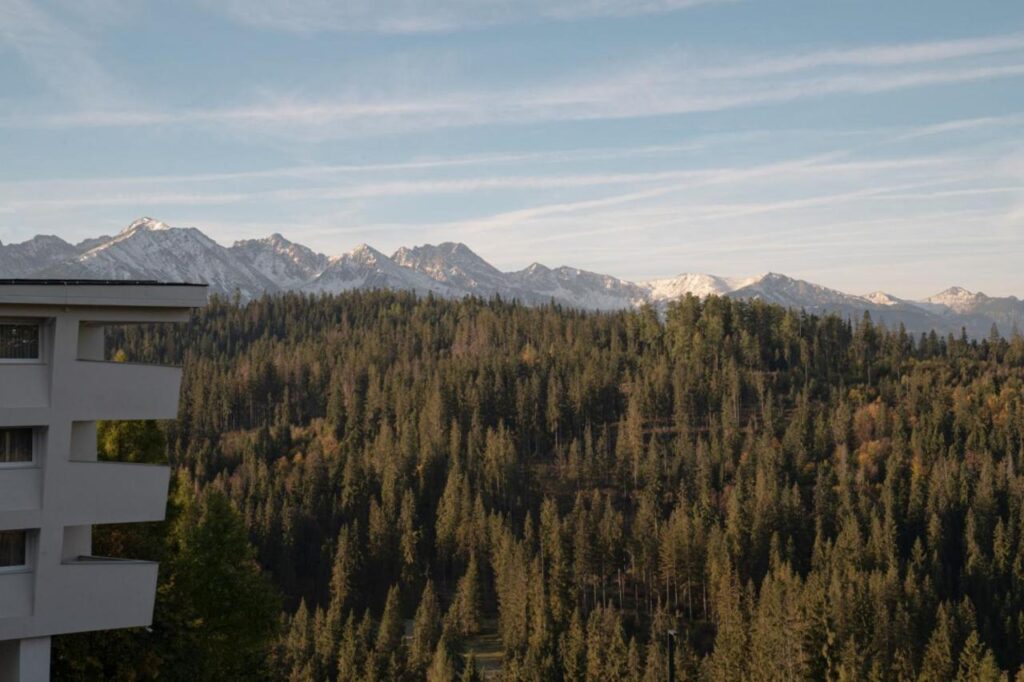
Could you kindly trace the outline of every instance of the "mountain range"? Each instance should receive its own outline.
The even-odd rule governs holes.
[[[151,218],[139,218],[116,236],[103,236],[71,244],[53,235],[41,235],[19,244],[0,245],[0,278],[128,279],[205,282],[218,294],[238,294],[244,299],[281,291],[334,293],[356,289],[399,289],[453,299],[471,295],[487,298],[497,295],[532,305],[554,301],[573,308],[607,311],[631,308],[647,304],[663,309],[667,302],[689,294],[697,296],[719,295],[742,299],[757,299],[818,314],[831,312],[856,320],[867,310],[875,321],[894,328],[902,323],[909,332],[967,333],[972,336],[986,336],[994,324],[1005,333],[1024,326],[1024,302],[1015,297],[991,297],[955,286],[922,301],[904,300],[880,291],[857,296],[772,272],[759,277],[731,278],[695,273],[638,283],[566,266],[551,268],[535,263],[520,271],[501,272],[460,242],[401,248],[390,256],[364,244],[338,257],[328,257],[276,234],[266,238],[239,241],[227,248],[193,227],[172,227]]]

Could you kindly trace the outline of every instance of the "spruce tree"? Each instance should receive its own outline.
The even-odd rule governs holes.
[[[425,671],[430,664],[442,632],[442,619],[439,605],[432,581],[428,580],[424,588],[419,605],[414,616],[412,638],[410,648],[410,665],[413,670],[420,671]]]

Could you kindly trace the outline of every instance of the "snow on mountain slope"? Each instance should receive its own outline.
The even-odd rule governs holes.
[[[322,273],[329,264],[329,258],[304,246],[290,241],[276,233],[266,238],[237,241],[228,250],[235,258],[254,267],[257,271],[270,280],[280,289],[298,289]]]
[[[40,235],[21,243],[4,245],[0,242],[0,278],[14,278],[27,277],[38,271],[49,267],[78,255],[79,251],[76,247],[55,236],[49,235]]]
[[[336,293],[357,289],[388,289],[407,290],[422,294],[430,292],[445,297],[455,297],[460,294],[445,283],[436,281],[422,273],[403,267],[372,247],[362,244],[350,252],[330,261],[327,267],[314,279],[303,287],[304,290],[316,293]]]
[[[875,305],[884,306],[894,306],[904,304],[904,301],[885,292],[881,291],[875,291],[863,296],[863,298]]]
[[[729,278],[700,273],[685,273],[674,277],[648,281],[641,285],[648,289],[651,301],[661,301],[674,300],[689,294],[702,298],[711,295],[724,295],[736,289],[753,283],[758,278]]]
[[[530,303],[542,303],[553,299],[560,303],[581,309],[610,311],[633,307],[647,302],[647,292],[642,286],[612,277],[565,266],[554,269],[535,263],[521,271],[508,273],[507,277],[512,288],[508,295]]]
[[[931,304],[944,306],[955,312],[960,313],[969,312],[979,301],[979,299],[984,295],[971,292],[961,287],[954,286],[926,299],[925,302]]]
[[[215,292],[230,293],[237,289],[244,298],[251,298],[276,289],[276,285],[253,266],[237,258],[227,249],[219,245],[196,228],[175,228],[149,218],[143,218],[135,221],[118,235],[78,256],[43,270],[40,274],[44,276],[55,276],[112,279],[138,279],[172,281],[207,282]]]
[[[337,258],[329,258],[275,234],[266,238],[240,241],[226,249],[195,228],[176,228],[150,218],[141,218],[113,237],[97,237],[72,245],[54,236],[40,236],[19,244],[0,245],[0,278],[39,277],[66,277],[208,282],[214,292],[230,295],[237,290],[244,300],[280,290],[335,293],[355,289],[399,289],[451,298],[495,295],[533,305],[554,301],[565,306],[590,310],[622,310],[649,303],[662,308],[669,301],[689,293],[698,296],[723,295],[739,299],[756,299],[814,313],[833,313],[858,321],[866,310],[875,321],[894,329],[902,325],[913,334],[930,331],[958,334],[963,327],[971,336],[986,336],[994,323],[1004,333],[1024,327],[1024,302],[1014,297],[997,298],[955,287],[922,301],[907,301],[879,291],[859,297],[775,273],[756,278],[741,279],[689,273],[639,284],[567,266],[552,269],[537,263],[517,272],[501,272],[463,244],[450,242],[398,249],[391,258],[365,244]]]
[[[1003,333],[1024,328],[1024,302],[1014,296],[1004,297],[990,297],[980,292],[974,293],[960,287],[953,287],[924,300],[923,304],[945,313],[947,317],[953,315],[972,336],[986,336],[994,323]]]
[[[562,304],[584,309],[607,310],[627,308],[642,300],[644,293],[641,287],[612,277],[567,267],[553,269],[537,264],[518,272],[504,273],[488,263],[462,243],[445,242],[439,245],[426,245],[400,249],[391,257],[395,263],[447,286],[453,295],[463,296],[472,295],[488,298],[496,295],[530,304],[543,304],[553,299]]]
[[[869,301],[861,297],[851,295],[832,289],[801,280],[797,280],[777,273],[770,273],[749,284],[731,291],[728,295],[735,298],[756,299],[793,308],[803,308],[809,310],[818,310],[839,307],[864,307],[870,305]]]
[[[916,335],[934,330],[946,333],[960,328],[955,326],[959,321],[947,319],[916,304],[879,292],[865,296],[854,296],[829,288],[777,274],[771,273],[752,284],[729,293],[730,297],[745,299],[758,299],[771,303],[816,314],[835,314],[857,323],[865,313],[869,314],[873,322],[894,330],[902,327],[909,333]]]
[[[418,272],[434,280],[466,294],[488,297],[501,293],[509,286],[506,275],[488,263],[462,243],[445,242],[435,246],[429,244],[410,248],[402,247],[395,252],[391,258],[399,266]]]

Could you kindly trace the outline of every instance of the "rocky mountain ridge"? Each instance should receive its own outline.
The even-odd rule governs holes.
[[[878,291],[860,297],[776,273],[755,277],[731,278],[701,273],[684,273],[674,277],[638,283],[566,266],[550,268],[537,262],[519,271],[501,272],[463,244],[451,242],[400,248],[391,257],[365,244],[337,257],[326,256],[277,234],[261,239],[243,240],[225,248],[194,227],[173,227],[152,218],[140,218],[116,235],[99,237],[73,245],[55,236],[41,235],[20,244],[0,245],[0,278],[26,278],[61,277],[206,282],[214,292],[226,295],[237,293],[244,299],[281,291],[334,293],[356,289],[398,289],[450,298],[499,296],[532,305],[550,302],[581,309],[608,311],[651,305],[663,309],[670,301],[689,294],[700,297],[711,295],[760,300],[814,313],[835,313],[855,319],[867,312],[877,321],[893,327],[902,324],[910,332],[958,333],[964,328],[972,336],[986,336],[994,323],[1005,334],[1024,327],[1024,302],[1014,297],[994,298],[955,286],[922,301],[909,301]]]

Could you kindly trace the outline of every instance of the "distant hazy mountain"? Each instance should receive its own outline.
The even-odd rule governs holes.
[[[776,273],[757,277],[735,278],[696,273],[638,283],[566,266],[550,268],[537,262],[518,272],[501,272],[463,244],[450,242],[399,249],[390,257],[365,244],[337,257],[328,257],[276,234],[223,247],[194,227],[177,228],[150,218],[140,218],[117,235],[92,238],[73,246],[56,236],[39,236],[19,244],[0,245],[0,278],[64,277],[207,282],[215,292],[230,295],[237,291],[245,300],[269,292],[296,290],[313,293],[333,293],[357,289],[399,289],[448,298],[497,296],[530,304],[553,302],[573,308],[610,311],[650,304],[662,310],[668,302],[689,294],[701,297],[717,295],[758,300],[816,313],[834,313],[857,320],[867,311],[875,321],[895,328],[902,324],[909,332],[959,333],[962,328],[975,337],[987,335],[994,323],[1004,333],[1024,326],[1024,302],[1014,297],[996,298],[954,287],[921,301],[909,301],[878,291],[860,297]]]
[[[23,243],[7,245],[0,244],[0,273],[5,277],[17,278],[30,276],[34,273],[73,258],[80,254],[80,250],[76,247],[55,236],[49,235],[40,235]]]

